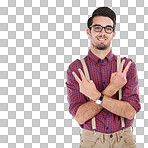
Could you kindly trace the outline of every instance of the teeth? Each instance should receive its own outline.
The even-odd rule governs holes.
[[[98,39],[103,41],[105,39]]]

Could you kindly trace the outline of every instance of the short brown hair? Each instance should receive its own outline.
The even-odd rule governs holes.
[[[102,16],[109,17],[113,22],[113,26],[115,29],[116,23],[116,15],[114,11],[107,7],[100,7],[95,10],[94,11],[92,14],[92,16],[88,19],[87,24],[88,28],[91,29],[91,27],[89,26],[91,26],[93,22],[93,18],[96,16]]]

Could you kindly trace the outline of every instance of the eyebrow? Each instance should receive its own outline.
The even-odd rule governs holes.
[[[99,24],[95,24],[91,26],[100,26],[105,27]],[[112,27],[114,26],[108,25],[104,26],[107,27]]]

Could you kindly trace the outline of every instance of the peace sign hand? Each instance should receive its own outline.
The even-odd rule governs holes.
[[[97,90],[95,85],[93,81],[91,80],[87,80],[85,75],[84,74],[81,69],[78,69],[79,72],[82,80],[80,80],[80,79],[75,72],[72,72],[72,73],[76,80],[79,84],[80,92],[86,96],[90,98],[90,99],[95,101],[96,100],[99,95],[100,97],[100,92]]]
[[[125,60],[123,60],[120,65],[119,68],[119,70],[117,71],[118,72],[112,73],[110,81],[110,83],[115,89],[117,91],[124,86],[127,82],[126,75],[129,68],[131,64],[131,62],[130,60],[122,73],[124,62],[125,64]]]

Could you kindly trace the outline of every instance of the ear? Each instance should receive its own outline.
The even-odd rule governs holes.
[[[91,29],[87,28],[86,32],[89,37],[90,35],[90,30]]]
[[[116,33],[116,31],[114,31],[113,34],[113,39],[115,37]]]

